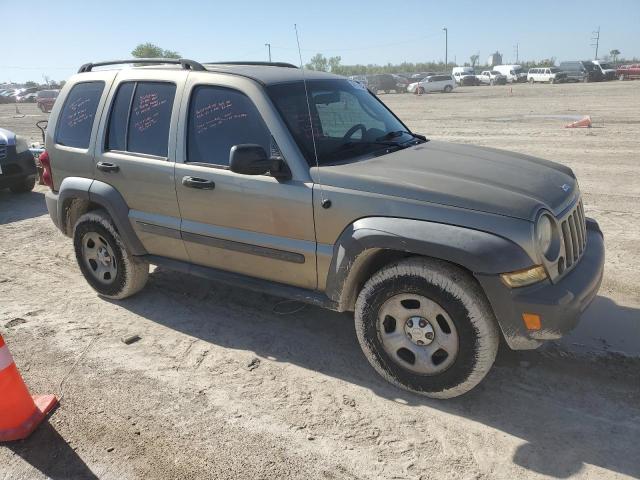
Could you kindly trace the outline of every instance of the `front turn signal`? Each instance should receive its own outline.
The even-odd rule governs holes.
[[[546,279],[547,275],[546,271],[543,266],[538,265],[538,266],[531,267],[526,269],[508,273],[501,274],[501,278],[504,283],[511,288],[515,288],[522,287],[536,283]]]

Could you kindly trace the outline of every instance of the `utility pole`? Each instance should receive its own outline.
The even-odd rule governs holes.
[[[268,47],[268,54],[269,62],[273,61],[272,60],[271,53],[271,45],[272,44],[268,43],[263,44]]]
[[[448,29],[445,27],[444,26],[442,30],[445,32],[445,71],[447,70],[448,62]]]
[[[591,44],[592,47],[595,47],[595,60],[599,59],[598,58],[599,39],[600,37],[600,25],[597,30],[598,31],[593,31],[592,34],[593,35],[591,38],[592,42],[596,42]]]
[[[518,64],[519,62],[519,45],[517,42],[515,46],[514,45],[515,56],[516,58],[515,63]]]

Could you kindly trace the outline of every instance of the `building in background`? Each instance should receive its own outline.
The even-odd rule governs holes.
[[[496,52],[492,54],[488,57],[487,64],[488,66],[492,66],[501,65],[502,63],[502,56],[497,50]]]

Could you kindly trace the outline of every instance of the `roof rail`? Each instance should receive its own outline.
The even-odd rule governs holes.
[[[205,65],[225,65],[248,66],[272,66],[290,68],[299,68],[292,64],[284,62],[277,62],[255,61],[230,61],[222,62],[218,61],[216,62],[206,62]]]
[[[89,63],[82,65],[78,71],[78,73],[82,73],[91,72],[94,67],[124,64],[170,64],[181,65],[183,69],[187,69],[197,71],[204,71],[205,67],[201,64],[195,61],[186,59],[154,58],[138,58],[134,59],[105,61],[93,63]]]

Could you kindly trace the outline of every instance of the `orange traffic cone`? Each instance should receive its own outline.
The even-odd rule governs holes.
[[[571,123],[565,126],[565,128],[591,128],[592,126],[591,116],[586,116],[579,120]]]
[[[42,421],[45,417],[59,402],[54,395],[41,395],[31,396],[25,384],[1,335],[0,336],[0,442],[23,439],[29,436]]]

